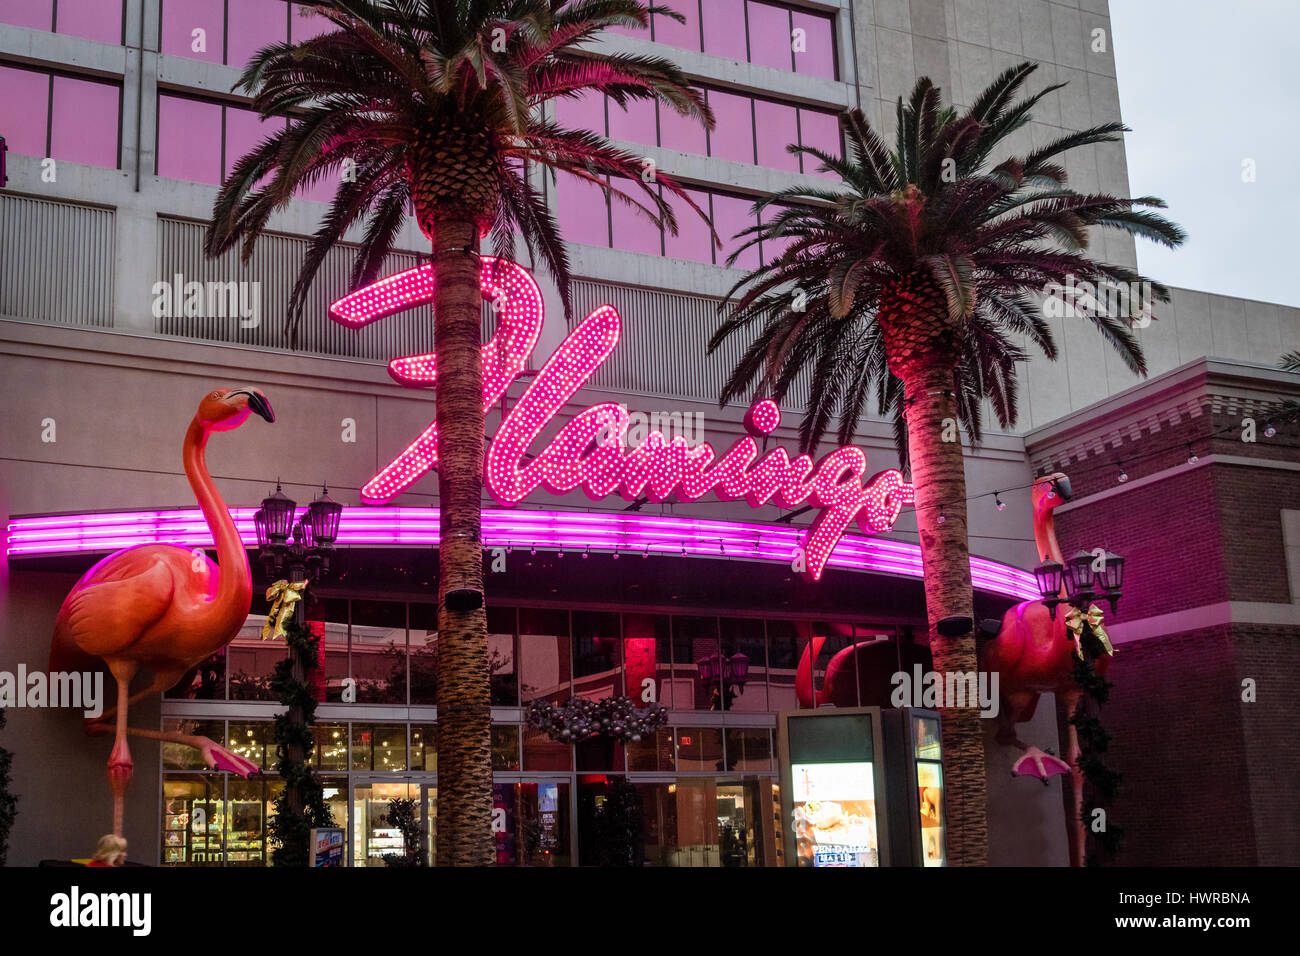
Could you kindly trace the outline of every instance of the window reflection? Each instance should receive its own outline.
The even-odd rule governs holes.
[[[518,677],[515,652],[516,609],[512,607],[488,607],[487,612],[488,647],[491,694],[491,703],[495,706],[518,706],[519,700]]]
[[[352,770],[394,771],[407,770],[406,738],[407,724],[352,724]]]
[[[224,861],[224,775],[215,773],[197,774],[166,774],[163,779],[162,860],[163,865],[195,865],[202,866],[221,865]]]
[[[621,664],[619,650],[620,618],[618,613],[575,611],[572,615],[574,669],[574,692],[576,696],[597,700],[615,696],[621,685]]]
[[[225,735],[225,722],[221,720],[190,720],[169,718],[162,721],[163,731],[193,736],[205,737],[217,743],[221,743]],[[193,747],[178,742],[164,741],[160,748],[163,769],[198,770],[206,769],[199,751]]]
[[[622,616],[625,677],[625,692],[640,708],[657,701],[670,708],[674,707],[671,658],[670,621],[668,616],[637,613],[627,613]]]
[[[356,682],[356,701],[360,703],[406,704],[406,694],[406,605],[402,603],[371,601],[353,601],[351,619],[351,676]]]
[[[543,699],[562,705],[571,695],[571,674],[569,626],[568,611],[547,609],[521,608],[519,612],[519,665],[522,699],[525,704],[535,699]]]
[[[430,772],[437,772],[436,725],[432,724],[412,724],[411,729],[411,769],[416,770],[422,770]]]
[[[769,709],[775,711],[796,709],[800,704],[796,691],[797,669],[808,643],[809,630],[805,623],[788,621],[767,621],[769,656]]]
[[[348,754],[347,747],[348,741],[346,724],[318,724],[313,727],[315,741],[314,754],[315,766],[321,770],[347,771],[348,767]]]
[[[494,771],[518,771],[520,767],[520,740],[519,727],[512,725],[492,725],[491,732],[492,766]]]
[[[721,618],[719,624],[721,651],[717,665],[722,686],[723,709],[735,711],[756,712],[768,710],[766,645],[763,621],[758,619]]]
[[[437,700],[437,610],[434,604],[410,604],[409,609],[410,630],[409,665],[410,701],[412,705],[435,705]]]
[[[255,722],[237,722],[231,721],[224,746],[234,753],[256,764],[258,768],[264,771],[274,770],[277,762],[276,753],[276,745],[273,738],[273,724],[267,721]]]
[[[674,616],[672,620],[674,693],[672,706],[677,709],[721,710],[721,688],[717,665],[719,642],[717,619],[712,617],[696,617]]]
[[[718,727],[677,727],[675,731],[677,750],[677,762],[679,772],[715,772],[724,770],[723,755],[723,730]]]

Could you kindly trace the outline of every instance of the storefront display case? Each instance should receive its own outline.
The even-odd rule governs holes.
[[[781,790],[784,795],[782,828],[787,864],[816,867],[873,867],[889,861],[888,800],[880,708],[824,708],[813,711],[783,711],[778,717]]]
[[[887,761],[892,771],[888,781],[891,804],[897,811],[891,821],[892,866],[944,866],[946,861],[944,779],[939,715],[936,711],[912,708],[882,710]]]

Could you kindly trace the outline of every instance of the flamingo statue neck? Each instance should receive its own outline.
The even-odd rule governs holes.
[[[1056,535],[1054,525],[1054,508],[1057,501],[1044,497],[1035,504],[1033,522],[1034,536],[1041,561],[1051,560],[1064,564],[1062,553]]]
[[[237,628],[246,617],[251,603],[251,575],[246,550],[224,501],[216,489],[208,472],[205,459],[205,449],[210,431],[197,415],[189,427],[183,445],[183,467],[199,506],[212,533],[218,556],[219,572],[215,595],[209,587],[209,603],[219,613],[228,613],[232,619],[237,618],[233,626]]]

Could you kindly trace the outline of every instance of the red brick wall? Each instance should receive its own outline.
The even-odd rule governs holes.
[[[1115,685],[1100,717],[1113,738],[1107,761],[1123,775],[1120,793],[1109,818],[1124,829],[1124,845],[1114,863],[1127,866],[1252,865],[1258,862],[1249,788],[1248,755],[1242,724],[1242,709],[1234,678],[1234,643],[1227,625],[1178,635],[1119,645],[1108,677]]]

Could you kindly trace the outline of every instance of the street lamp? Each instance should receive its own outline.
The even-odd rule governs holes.
[[[329,497],[327,488],[323,486],[321,493],[296,520],[297,504],[282,491],[278,481],[276,491],[264,499],[254,517],[260,558],[269,577],[275,578],[287,569],[290,581],[314,581],[329,570],[329,560],[338,536],[342,506]],[[301,603],[295,613],[301,613]]]
[[[700,682],[705,685],[714,684],[716,693],[720,696],[721,709],[728,710],[732,698],[742,693],[748,678],[749,657],[740,651],[733,655],[712,654],[696,662]],[[734,684],[737,688],[734,694],[731,689]]]
[[[1055,619],[1057,606],[1066,602],[1083,610],[1095,598],[1103,598],[1109,602],[1112,613],[1115,613],[1123,582],[1124,558],[1103,548],[1100,569],[1094,570],[1095,557],[1093,553],[1080,550],[1063,565],[1050,559],[1033,569],[1042,602],[1047,606],[1051,620]],[[1065,598],[1060,597],[1063,583],[1067,594]]]

